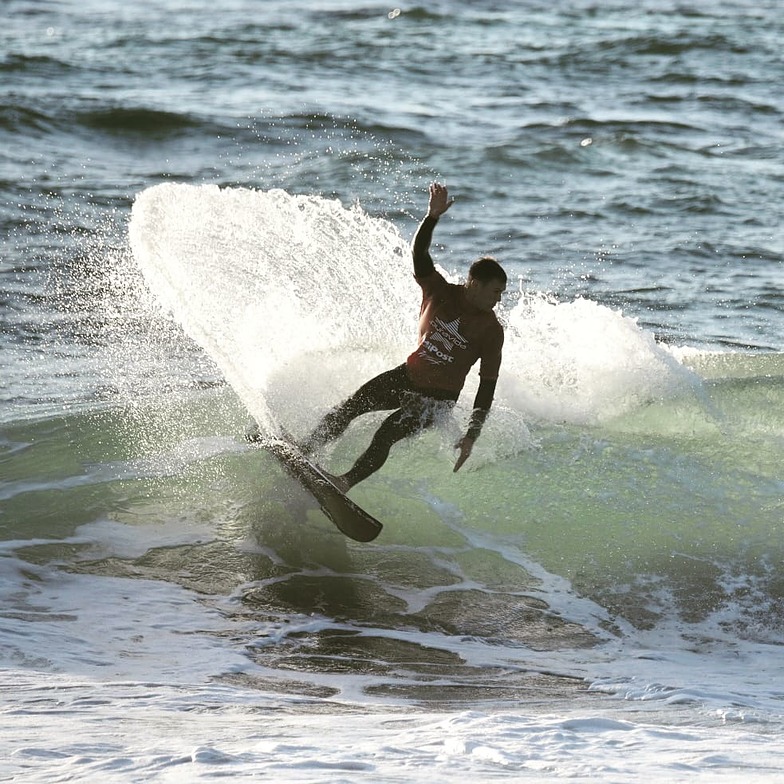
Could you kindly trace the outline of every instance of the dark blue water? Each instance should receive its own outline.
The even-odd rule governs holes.
[[[284,780],[299,780],[297,771],[366,770],[377,780],[396,780],[400,750],[434,781],[512,773],[644,781],[684,770],[773,779],[781,761],[758,746],[780,729],[781,572],[784,302],[780,292],[784,200],[782,18],[780,2],[438,2],[398,7],[342,1],[120,4],[5,0],[0,9],[0,508],[3,659],[9,682],[27,684],[5,707],[32,723],[16,725],[6,772],[51,776],[77,770],[107,782],[122,775],[163,776],[186,758],[193,781],[228,763],[239,776],[274,764]],[[250,411],[268,427],[305,432],[335,400],[409,352],[419,303],[405,254],[433,179],[445,180],[457,202],[439,226],[433,253],[457,279],[480,253],[497,255],[512,281],[500,312],[508,333],[496,407],[469,466],[455,478],[450,447],[469,401],[457,408],[455,422],[399,448],[379,475],[356,489],[356,499],[385,521],[384,535],[373,546],[346,545],[293,482],[239,437]],[[143,720],[149,680],[159,682],[157,721],[169,727],[188,701],[205,719],[180,731],[189,749],[151,735]],[[349,462],[373,431],[370,421],[357,424],[324,460],[337,467]],[[73,738],[35,709],[67,684]],[[277,746],[255,734],[260,709],[292,715]],[[383,740],[390,711],[414,722],[424,709],[434,721]],[[363,719],[367,745],[343,746],[330,729]],[[121,717],[132,727],[122,744],[90,734]],[[78,717],[97,687],[107,699]],[[123,712],[128,687],[140,720]],[[237,710],[238,719],[222,723],[209,717]]]

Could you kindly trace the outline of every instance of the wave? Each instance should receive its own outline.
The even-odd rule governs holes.
[[[507,301],[502,312],[507,331],[504,366],[493,415],[461,482],[455,482],[447,466],[466,403],[457,406],[455,421],[400,448],[380,479],[356,490],[362,502],[389,520],[395,539],[410,545],[456,526],[461,538],[474,526],[497,548],[520,547],[544,569],[568,577],[578,589],[621,617],[643,626],[673,614],[703,620],[755,596],[755,611],[770,617],[778,597],[776,562],[779,546],[770,539],[779,524],[783,389],[781,356],[717,355],[664,345],[621,312],[583,298],[561,303],[537,294]],[[151,187],[136,198],[131,225],[131,246],[150,287],[183,327],[212,356],[243,404],[269,430],[307,431],[324,411],[373,373],[400,360],[413,338],[417,299],[406,262],[407,246],[393,226],[332,201],[288,193],[173,185]],[[342,465],[362,447],[375,424],[360,421],[326,459]],[[428,534],[420,532],[422,519],[433,520]],[[430,507],[431,496],[447,506]]]
[[[109,106],[85,110],[75,110],[71,107],[53,107],[49,112],[21,104],[0,104],[0,130],[8,131],[17,136],[23,136],[30,133],[41,134],[92,132],[97,131],[114,134],[131,134],[158,138],[176,135],[183,132],[202,130],[211,133],[217,133],[227,128],[192,114],[143,107]]]
[[[95,110],[78,112],[76,116],[79,123],[87,128],[119,133],[159,134],[164,135],[204,126],[204,121],[189,114],[139,107],[108,107]]]
[[[56,78],[69,75],[74,72],[80,70],[78,67],[57,58],[41,55],[25,55],[17,53],[8,53],[0,63],[0,73],[32,75],[48,78]]]
[[[780,643],[784,632],[777,609],[782,599],[780,572],[781,447],[784,436],[784,356],[761,359],[697,353],[689,357],[692,371],[704,378],[700,393],[649,403],[600,424],[580,425],[520,417],[507,397],[489,422],[472,466],[456,480],[450,470],[449,432],[434,432],[398,447],[380,475],[355,489],[355,499],[385,520],[384,536],[372,547],[348,549],[300,488],[269,457],[241,442],[246,410],[230,387],[183,390],[123,407],[114,406],[3,426],[0,450],[4,473],[0,496],[7,524],[5,538],[49,541],[34,557],[75,557],[71,540],[86,526],[153,526],[181,534],[158,549],[154,539],[135,553],[96,554],[92,536],[84,540],[80,569],[102,574],[139,575],[178,582],[201,593],[234,592],[239,575],[254,575],[241,597],[246,609],[310,615],[317,595],[319,612],[332,619],[396,630],[384,648],[393,661],[407,646],[402,630],[480,640],[541,650],[591,647],[615,633],[679,626],[686,643],[695,636]],[[361,421],[327,459],[340,463],[365,443],[375,423]],[[259,661],[301,656],[297,645],[289,652],[259,650]],[[204,546],[194,547],[189,531],[213,531]],[[334,632],[326,625],[324,645]]]
[[[606,691],[637,690],[643,700],[661,692],[656,676],[628,685],[623,672],[640,673],[640,650],[681,659],[718,650],[717,680],[738,649],[782,644],[781,516],[784,425],[784,354],[709,352],[664,344],[622,312],[583,297],[564,302],[538,293],[511,292],[501,311],[507,332],[503,375],[492,415],[467,467],[453,475],[451,447],[468,414],[465,401],[440,428],[397,446],[383,470],[352,490],[355,499],[385,522],[383,535],[370,547],[347,543],[319,513],[312,500],[265,452],[246,445],[241,436],[249,411],[270,429],[308,430],[323,411],[370,374],[400,360],[414,338],[419,293],[411,280],[408,246],[394,225],[333,200],[278,191],[165,184],[139,193],[131,217],[130,242],[148,291],[137,278],[125,281],[137,318],[155,325],[137,344],[119,339],[109,347],[119,383],[146,361],[147,392],[1,426],[0,433],[0,502],[9,546],[34,563],[63,563],[71,573],[170,580],[202,595],[232,597],[226,616],[264,628],[248,647],[249,656],[268,670],[259,685],[322,698],[335,694],[327,680],[360,675],[365,696],[428,700],[514,699],[525,692],[527,672],[539,672],[538,689],[567,696],[579,693],[579,676],[610,660]],[[230,383],[172,385],[165,373],[178,370],[185,330]],[[343,467],[365,446],[379,419],[360,419],[322,459],[328,466]],[[618,663],[624,640],[631,666]],[[175,322],[164,330],[161,310]]]
[[[36,109],[16,104],[5,104],[0,106],[0,129],[18,134],[33,132],[38,133],[50,131],[54,124],[52,118],[47,114]]]
[[[648,631],[676,636],[687,651],[697,637],[721,645],[782,643],[781,539],[784,354],[719,353],[667,345],[622,312],[583,297],[564,302],[538,293],[511,292],[500,311],[508,335],[496,405],[469,463],[455,476],[452,447],[467,418],[473,378],[453,416],[437,429],[397,446],[383,470],[351,491],[357,501],[385,522],[384,534],[372,547],[349,546],[319,513],[309,496],[264,452],[245,445],[241,435],[250,412],[268,429],[306,433],[325,410],[375,372],[401,361],[415,336],[418,292],[410,277],[408,246],[394,225],[333,200],[278,191],[168,184],[146,189],[135,199],[130,228],[132,250],[149,292],[126,280],[136,319],[154,326],[136,341],[120,334],[106,350],[116,366],[102,378],[120,390],[141,363],[147,386],[143,394],[110,395],[79,410],[3,424],[0,449],[3,477],[0,494],[8,539],[48,541],[29,552],[34,559],[65,559],[84,572],[173,580],[201,593],[236,593],[240,611],[294,617],[317,610],[329,620],[302,640],[252,651],[258,662],[297,671],[306,666],[309,644],[359,659],[375,650],[383,670],[411,654],[440,667],[450,646],[464,654],[467,638],[500,651],[586,651]],[[183,542],[142,548],[142,552],[102,554],[79,532],[148,526],[182,532]],[[330,468],[344,469],[366,444],[380,419],[363,417],[321,459]],[[173,383],[193,339],[229,383]],[[376,682],[374,688],[426,695],[421,670],[409,668],[406,685]],[[452,684],[467,694],[484,683],[500,689],[500,681],[474,679],[456,664]],[[214,536],[195,547],[191,531],[206,527]],[[343,623],[365,628],[362,641],[341,632]],[[175,323],[162,329],[162,309]]]

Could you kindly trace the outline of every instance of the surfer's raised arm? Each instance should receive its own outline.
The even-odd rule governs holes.
[[[428,210],[415,235],[412,245],[412,251],[415,277],[420,278],[426,277],[434,271],[434,264],[429,252],[429,248],[432,240],[433,231],[438,220],[452,205],[454,198],[449,198],[447,186],[433,182],[429,188],[429,197]]]

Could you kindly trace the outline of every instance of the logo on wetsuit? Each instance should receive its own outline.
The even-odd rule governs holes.
[[[467,346],[467,341],[459,332],[460,317],[450,322],[445,322],[436,316],[430,323],[430,328],[421,345],[420,356],[427,361],[434,364],[451,363],[455,360],[453,354],[454,349],[466,350]]]

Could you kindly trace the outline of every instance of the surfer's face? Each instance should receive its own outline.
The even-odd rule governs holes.
[[[491,279],[483,283],[470,277],[467,286],[467,295],[470,303],[481,310],[490,311],[497,305],[506,289],[506,284],[500,280],[496,279]]]

